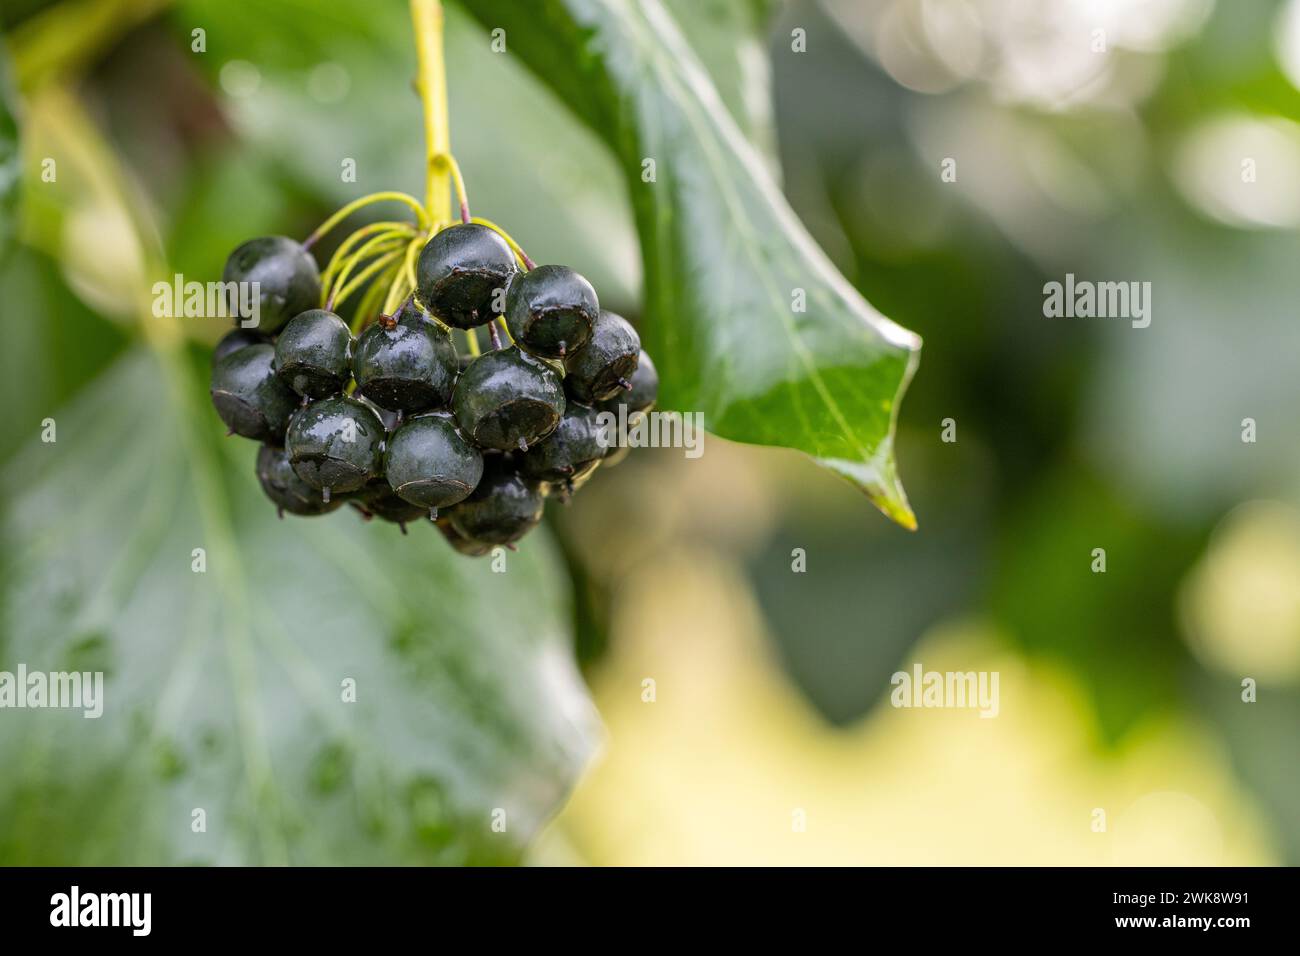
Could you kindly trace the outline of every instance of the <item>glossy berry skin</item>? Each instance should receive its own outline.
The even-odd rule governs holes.
[[[472,362],[459,377],[452,400],[452,405],[458,424],[466,436],[481,448],[503,450],[525,450],[555,429],[566,406],[561,377],[546,363],[512,346],[485,353]]]
[[[588,403],[607,400],[621,392],[636,371],[641,350],[639,335],[625,319],[610,311],[601,311],[589,341],[584,347],[570,354],[565,361],[566,374],[565,383],[569,392],[580,400]]]
[[[214,348],[211,363],[214,368],[221,359],[232,353],[248,346],[267,343],[269,339],[252,329],[235,328],[220,339]]]
[[[258,331],[268,335],[277,332],[294,316],[317,305],[321,293],[320,274],[315,260],[300,243],[284,236],[270,236],[252,239],[237,247],[228,258],[223,271],[223,282],[257,282],[259,286]],[[236,324],[249,317],[236,317]]]
[[[403,499],[425,510],[443,508],[460,502],[472,492],[482,477],[484,466],[482,453],[461,435],[452,415],[435,412],[412,418],[397,428],[389,439],[385,459],[385,472],[392,490]]]
[[[442,516],[437,519],[435,523],[439,530],[454,550],[463,555],[475,557],[485,556],[493,550],[493,545],[467,538],[455,529],[449,516]]]
[[[412,307],[400,319],[375,322],[359,336],[354,352],[352,366],[359,392],[379,406],[394,411],[413,413],[445,405],[449,401],[455,384],[458,365],[456,350],[449,331]]]
[[[273,369],[274,349],[270,344],[263,343],[244,347],[227,355],[218,362],[212,372],[211,397],[218,414],[231,432],[254,440],[279,444],[283,438],[287,424],[299,403],[298,397],[275,376]]]
[[[408,502],[396,495],[384,477],[377,476],[370,479],[365,486],[354,494],[351,499],[352,504],[365,514],[390,522],[404,526],[409,522],[420,520],[426,517],[426,509]]]
[[[560,358],[581,348],[589,339],[599,314],[599,304],[595,291],[589,282],[574,270],[559,265],[543,265],[517,276],[509,288],[506,304],[506,322],[512,337],[520,347],[535,355],[551,358]]]
[[[308,485],[294,472],[284,449],[264,444],[259,450],[256,462],[257,475],[263,490],[280,511],[302,516],[320,515],[334,510],[342,504],[341,498],[336,498],[326,504],[320,491]]]
[[[290,461],[296,474],[310,486],[329,492],[329,496],[359,490],[372,478],[380,473],[385,432],[379,417],[363,403],[347,396],[339,395],[304,406],[291,418],[285,441]]]
[[[452,509],[450,515],[452,527],[464,537],[487,545],[504,545],[517,541],[540,522],[544,506],[544,495],[539,483],[514,473],[502,463],[492,462],[486,470],[478,486],[470,496]]]
[[[339,393],[350,377],[353,340],[348,326],[334,313],[320,309],[310,309],[295,316],[282,330],[276,342],[275,372],[282,381],[300,395],[314,400]]]
[[[628,421],[634,423],[641,414],[651,409],[657,401],[659,380],[657,371],[649,355],[643,349],[639,355],[636,370],[629,379],[632,386],[630,390],[616,392],[611,398],[598,402],[594,405],[598,411],[609,411],[617,415],[624,404],[627,408],[626,416]]]
[[[485,324],[495,317],[494,302],[499,290],[506,290],[518,271],[514,254],[501,236],[490,228],[474,223],[454,225],[435,234],[422,249],[417,266],[417,299],[427,310],[450,326],[468,330]]]
[[[601,431],[595,409],[575,402],[569,402],[558,426],[547,438],[530,448],[520,459],[520,471],[526,476],[549,482],[566,483],[577,481],[594,470],[606,454],[607,449],[601,442]]]
[[[388,410],[382,408],[360,394],[353,394],[352,396],[376,415],[383,425],[385,432],[390,434],[400,423],[402,417],[401,413]]]
[[[607,412],[615,416],[617,420],[616,428],[635,426],[636,422],[656,404],[658,389],[658,373],[648,353],[642,350],[638,360],[637,370],[630,379],[632,389],[619,392],[609,399],[594,404],[598,413]],[[619,444],[617,439],[602,463],[602,467],[609,468],[621,463],[630,453],[630,447],[626,444]]]

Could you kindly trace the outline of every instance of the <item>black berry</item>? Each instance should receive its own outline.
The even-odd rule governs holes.
[[[371,478],[381,473],[384,432],[383,423],[372,410],[356,399],[340,395],[315,402],[300,409],[291,419],[286,436],[286,446],[294,471],[310,486],[321,489],[327,499],[332,495],[362,489]]]
[[[520,471],[527,476],[550,482],[567,484],[578,480],[594,470],[606,454],[607,448],[602,442],[601,429],[597,422],[597,410],[571,401],[566,407],[558,427],[546,438],[531,448],[521,458]]]
[[[385,459],[386,474],[392,490],[403,499],[436,516],[436,509],[453,505],[469,495],[481,479],[484,467],[483,455],[459,433],[452,415],[437,412],[415,417],[402,424],[390,437]]]
[[[450,515],[452,527],[466,538],[489,545],[503,545],[517,541],[540,522],[544,505],[544,496],[539,483],[512,472],[505,461],[492,461],[488,465],[478,486],[470,496],[452,509]]]
[[[214,348],[211,362],[214,367],[221,359],[234,352],[251,345],[262,344],[268,341],[266,337],[251,329],[235,328],[220,339]]]
[[[596,403],[595,407],[600,411],[609,411],[617,415],[621,406],[626,406],[627,410],[626,414],[628,421],[634,422],[639,415],[651,409],[657,400],[659,378],[655,367],[648,353],[642,350],[639,356],[636,370],[630,378],[631,389],[617,392],[609,399]]]
[[[515,257],[508,244],[493,229],[473,223],[454,225],[434,235],[423,248],[417,265],[418,301],[431,313],[453,327],[469,330],[491,321],[500,310],[495,298],[507,289],[518,270]]]
[[[631,387],[631,379],[638,366],[638,358],[641,352],[639,335],[626,320],[614,313],[602,310],[593,328],[591,338],[584,347],[570,354],[565,361],[566,374],[565,383],[571,394],[586,402],[607,400]]]
[[[218,414],[232,433],[256,440],[279,444],[284,435],[287,423],[298,404],[298,397],[276,377],[273,370],[274,348],[263,343],[247,346],[232,352],[217,362],[212,374],[211,397]]]
[[[354,394],[353,396],[370,410],[375,413],[383,425],[386,433],[391,433],[400,423],[402,417],[401,413],[382,408],[368,399],[364,395]]]
[[[489,554],[494,546],[484,542],[476,541],[463,535],[452,525],[450,517],[442,516],[437,519],[435,523],[439,530],[454,550],[463,555],[477,557]]]
[[[299,394],[308,398],[322,398],[339,393],[349,379],[353,342],[348,326],[334,313],[320,309],[310,309],[295,316],[282,330],[276,342],[275,364],[277,376]]]
[[[359,392],[381,407],[391,410],[413,413],[445,405],[449,401],[455,383],[458,366],[456,350],[448,330],[427,317],[417,308],[407,308],[400,319],[382,319],[365,330],[357,340],[353,360],[353,371]]]
[[[284,236],[272,236],[252,239],[237,247],[227,260],[223,273],[223,283],[258,283],[258,330],[266,334],[274,334],[294,316],[317,305],[321,294],[319,270],[314,259],[300,243]],[[236,317],[237,322],[250,316]],[[237,306],[239,297],[231,304]]]
[[[320,491],[306,484],[293,470],[286,451],[282,448],[264,444],[259,450],[256,462],[257,476],[264,492],[276,506],[278,511],[304,516],[324,514],[337,508],[343,501],[337,498],[329,502],[324,501]]]
[[[365,515],[376,517],[382,520],[399,524],[404,532],[406,523],[423,519],[426,515],[426,509],[406,501],[394,493],[386,478],[377,476],[368,481],[366,485],[351,497],[352,504]]]
[[[558,373],[546,363],[512,346],[483,354],[471,363],[459,377],[451,403],[458,423],[467,436],[480,447],[502,450],[524,450],[551,432],[557,426],[565,406],[562,381]]]
[[[574,270],[559,265],[543,265],[516,277],[509,287],[506,305],[506,322],[512,336],[520,347],[536,355],[553,358],[560,358],[581,348],[589,339],[599,314],[599,305],[596,293],[588,281]]]

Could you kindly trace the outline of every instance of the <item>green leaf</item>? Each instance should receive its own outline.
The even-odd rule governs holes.
[[[434,528],[421,524],[404,537],[393,524],[365,523],[353,512],[278,522],[253,478],[253,443],[221,438],[201,385],[205,373],[171,352],[162,359],[140,349],[124,358],[57,417],[56,442],[29,444],[3,474],[7,497],[0,529],[4,559],[0,671],[104,671],[103,716],[87,720],[80,710],[6,709],[0,712],[0,862],[8,864],[293,864],[492,863],[512,861],[564,796],[589,754],[598,725],[572,664],[559,560],[544,533],[531,538],[498,574],[489,563],[455,556]],[[205,549],[206,571],[194,571],[195,548]],[[347,681],[355,681],[355,703],[343,700]],[[200,809],[206,832],[194,832]]]
[[[39,432],[42,420],[54,414],[62,404],[111,362],[123,348],[126,338],[115,324],[103,320],[69,289],[56,262],[26,246],[18,245],[0,263],[0,302],[21,303],[25,320],[7,324],[4,349],[0,351],[0,379],[9,382],[21,382],[23,387],[11,389],[6,398],[6,414],[0,418],[0,463]]]
[[[641,333],[661,372],[661,405],[675,410],[703,412],[710,432],[738,441],[800,449],[860,486],[884,512],[908,527],[916,524],[896,473],[892,441],[898,403],[918,358],[919,339],[878,313],[841,276],[803,228],[728,113],[703,68],[659,0],[543,0],[525,5],[503,0],[464,0],[466,6],[486,28],[504,27],[511,52],[521,57],[578,115],[606,137],[627,179],[642,244],[647,318]],[[647,160],[654,160],[655,181],[643,181]],[[795,308],[800,294],[806,298],[806,312]]]
[[[672,16],[680,22],[689,17],[690,28],[685,35],[694,53],[700,58],[728,111],[746,136],[758,146],[766,159],[775,155],[775,132],[771,98],[769,94],[771,78],[764,47],[764,13],[747,0],[665,0],[665,5]]]

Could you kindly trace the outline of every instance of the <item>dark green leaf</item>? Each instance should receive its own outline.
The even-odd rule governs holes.
[[[628,180],[642,244],[647,312],[642,334],[662,373],[662,406],[703,413],[708,430],[733,440],[800,449],[860,485],[888,515],[908,526],[915,523],[895,471],[891,437],[899,400],[914,367],[920,340],[870,307],[837,271],[804,230],[734,122],[678,28],[658,0],[550,0],[524,5],[504,0],[464,0],[467,7],[486,28],[504,27],[511,47],[579,115],[607,138]],[[654,182],[642,179],[650,159],[654,161]],[[806,297],[806,312],[795,309],[800,296]]]
[[[279,522],[252,477],[254,444],[220,437],[197,372],[184,359],[137,352],[112,369],[57,418],[57,442],[28,445],[5,472],[3,628],[0,632],[0,671],[105,671],[103,716],[92,720],[72,710],[3,710],[0,761],[0,861],[9,864],[487,863],[513,861],[565,793],[590,752],[596,720],[572,666],[558,558],[543,532],[529,539],[502,572],[452,553],[435,529],[421,523],[404,538],[393,524],[365,523],[353,512]],[[192,570],[196,547],[206,551],[206,572]],[[342,700],[347,680],[356,681],[356,703]],[[206,815],[206,832],[194,832],[195,810]],[[504,812],[505,833],[492,827],[497,808]]]
[[[0,302],[19,303],[24,321],[14,321],[6,326],[4,348],[0,352],[0,375],[5,382],[22,383],[22,387],[11,389],[6,399],[6,414],[0,418],[0,462],[39,433],[42,420],[55,414],[61,405],[108,364],[124,347],[125,337],[119,327],[90,310],[66,285],[58,264],[30,248],[18,245],[0,265]]]

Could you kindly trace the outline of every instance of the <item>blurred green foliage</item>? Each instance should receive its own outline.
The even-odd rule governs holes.
[[[1148,718],[1177,713],[1207,720],[1232,750],[1241,775],[1267,801],[1295,862],[1300,819],[1300,758],[1292,689],[1270,690],[1268,704],[1242,705],[1239,680],[1206,674],[1188,652],[1175,615],[1176,594],[1217,520],[1237,502],[1257,495],[1296,501],[1300,488],[1300,378],[1293,373],[1300,342],[1293,306],[1300,297],[1296,231],[1234,229],[1195,211],[1171,180],[1187,136],[1198,124],[1228,109],[1300,120],[1300,94],[1282,75],[1273,52],[1281,3],[1221,4],[1190,42],[1149,58],[1159,78],[1132,118],[1099,107],[1043,112],[995,100],[975,83],[932,97],[900,86],[817,2],[789,3],[770,32],[777,122],[788,195],[815,236],[879,307],[926,338],[926,359],[901,413],[899,449],[924,531],[947,543],[942,547],[895,539],[847,549],[833,527],[799,522],[764,558],[755,578],[783,657],[813,702],[833,719],[853,718],[881,696],[888,673],[910,662],[909,643],[941,614],[983,614],[1016,645],[1068,668],[1090,692],[1100,744],[1119,742]],[[1052,322],[1042,318],[1042,285],[1070,271],[1087,278],[1152,281],[1155,320],[1148,330],[1096,321]],[[1017,158],[1045,143],[1080,165],[1069,187],[1080,202],[1090,178],[1107,201],[1085,214],[1043,196],[1043,186]],[[836,590],[825,588],[812,613],[803,613],[812,582],[776,590],[770,568],[783,569],[791,542],[834,555]],[[1037,247],[1015,231],[1013,214],[992,211],[969,181],[998,177],[1055,240]],[[1016,128],[1020,137],[973,156],[959,119],[976,114],[987,132]],[[827,595],[853,591],[869,646],[844,633],[852,617]],[[1255,446],[1241,443],[1241,420],[1249,415],[1269,434]],[[790,55],[790,30],[804,28],[817,56]],[[962,171],[956,184],[940,181],[938,158],[956,154]],[[958,445],[934,447],[947,417],[957,420]],[[1107,574],[1090,573],[1091,549],[1107,548]]]

